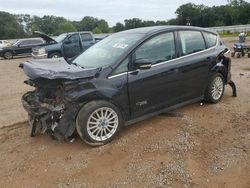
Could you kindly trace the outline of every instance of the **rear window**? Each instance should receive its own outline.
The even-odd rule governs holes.
[[[182,56],[190,54],[201,51],[205,49],[206,49],[205,42],[203,37],[201,33],[202,32],[196,31],[179,31],[180,40],[181,42],[182,52]]]
[[[92,41],[93,39],[92,35],[87,33],[82,33],[80,34],[81,36],[82,41]]]
[[[210,48],[216,45],[217,43],[217,35],[211,33],[205,32],[203,34],[206,41],[207,47]]]

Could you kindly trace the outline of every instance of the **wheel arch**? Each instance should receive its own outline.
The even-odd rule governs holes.
[[[214,74],[218,73],[222,74],[223,77],[226,85],[227,84],[231,81],[231,59],[223,56],[223,57],[219,58],[222,59],[213,67],[212,68],[210,72],[210,79]]]
[[[97,95],[94,93],[92,93],[87,96],[82,97],[78,102],[80,103],[80,109],[77,113],[76,117],[77,117],[82,107],[88,103],[95,101],[105,101],[110,103],[117,107],[120,111],[121,114],[124,121],[127,121],[129,118],[129,114],[127,110],[123,108],[121,104],[120,104],[116,101],[114,100],[110,97],[103,95]],[[77,118],[76,119],[77,121]]]
[[[53,50],[48,52],[48,58],[51,54],[55,53],[59,53],[62,57],[63,55],[63,54],[61,50]]]
[[[4,58],[4,54],[7,52],[10,52],[12,55],[13,56],[17,55],[16,54],[14,50],[10,49],[5,49],[7,50],[2,51],[2,54]]]

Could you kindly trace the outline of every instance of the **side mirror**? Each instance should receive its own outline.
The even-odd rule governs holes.
[[[150,69],[152,67],[152,63],[147,59],[137,59],[139,60],[135,60],[134,62],[134,66],[136,69],[147,70],[145,69]]]
[[[65,40],[64,43],[67,44],[71,44],[71,41],[69,40]]]

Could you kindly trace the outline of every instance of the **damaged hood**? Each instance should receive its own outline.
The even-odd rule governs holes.
[[[31,60],[21,63],[19,67],[21,67],[26,75],[31,79],[43,78],[50,79],[69,79],[71,80],[83,78],[88,78],[93,77],[98,73],[100,69],[95,69],[97,68],[91,69],[85,69],[79,66],[73,64],[69,64],[63,59],[65,58],[59,58],[57,59],[47,59],[35,60]]]
[[[57,43],[57,41],[52,38],[44,33],[43,33],[39,31],[34,31],[34,34],[40,37],[46,41],[46,43]]]

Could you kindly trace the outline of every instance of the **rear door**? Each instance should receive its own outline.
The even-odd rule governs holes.
[[[188,101],[197,98],[202,97],[207,84],[209,69],[211,65],[211,61],[213,61],[213,57],[211,57],[211,53],[206,48],[204,37],[200,31],[179,31],[178,34],[180,50],[181,51],[180,56],[181,56],[179,62],[182,65],[179,70],[183,81],[182,84],[182,94],[180,97],[180,102]]]
[[[176,60],[176,53],[175,36],[173,32],[168,32],[153,37],[145,42],[139,47],[138,47],[133,54],[133,61],[140,59],[147,59],[152,63],[152,67],[147,70],[133,70],[129,72],[128,77],[128,84],[132,118],[147,114],[161,109],[167,107],[174,105],[178,103],[179,96],[181,93],[180,82],[182,81],[178,70],[179,66]]]
[[[68,37],[68,38],[63,41],[63,47],[64,57],[67,58],[71,58],[79,54],[80,54],[81,50],[81,45],[80,38],[78,33],[74,33],[76,34],[73,34],[69,36]]]
[[[82,44],[82,51],[84,51],[94,44],[94,40],[93,36],[89,33],[80,33]]]

